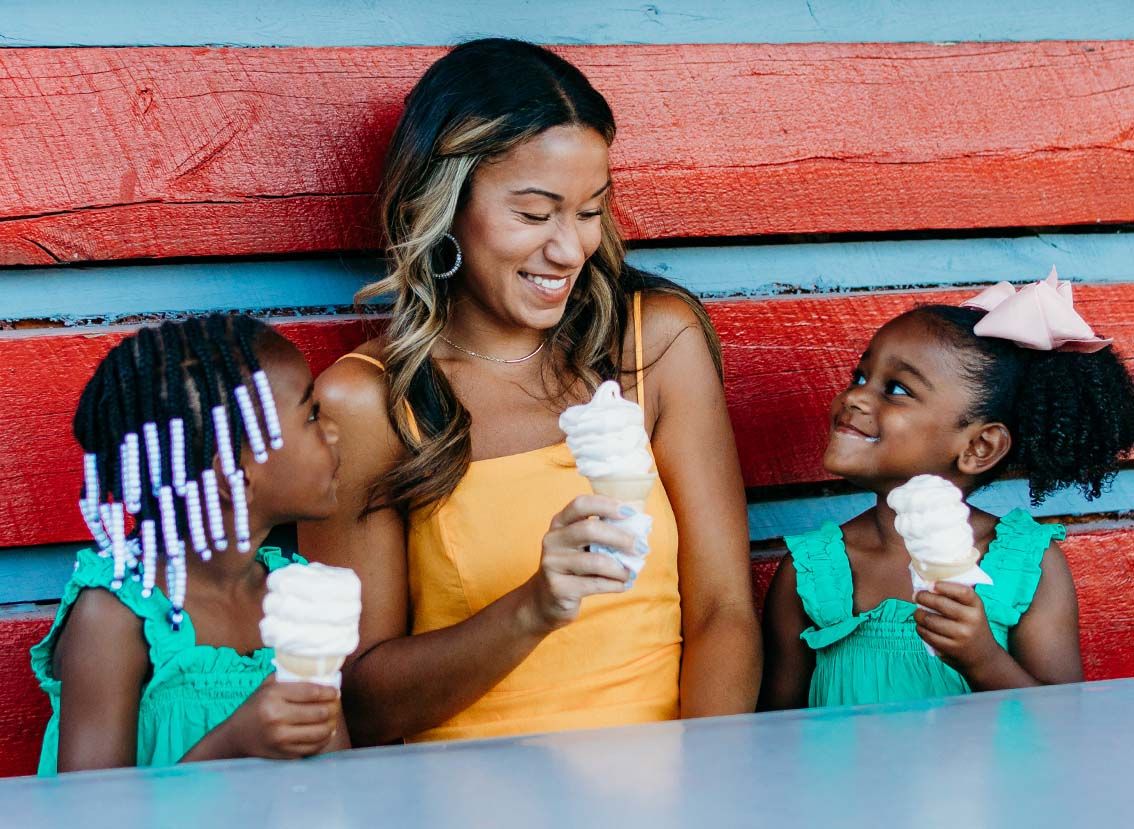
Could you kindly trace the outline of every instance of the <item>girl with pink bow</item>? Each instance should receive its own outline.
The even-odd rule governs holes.
[[[1001,518],[971,507],[972,552],[985,582],[974,587],[943,580],[918,579],[931,587],[913,593],[910,552],[886,496],[918,475],[933,475],[929,489],[957,495],[950,505],[918,495],[929,527],[949,509],[961,511],[960,526],[967,544],[964,497],[1007,472],[1027,478],[1033,505],[1062,487],[1077,486],[1087,498],[1097,498],[1134,442],[1134,385],[1109,340],[1097,335],[1074,309],[1071,288],[1053,272],[1047,279],[1017,290],[1003,281],[957,307],[938,305],[918,307],[888,322],[874,336],[830,410],[830,435],[824,458],[825,469],[879,495],[876,506],[839,527],[830,521],[814,531],[784,539],[789,551],[772,581],[765,608],[766,670],[759,705],[768,709],[893,701],[1081,680],[1077,604],[1070,570],[1057,542],[1065,537],[1062,525],[1039,523],[1019,508]],[[900,509],[909,509],[911,486],[889,500]]]

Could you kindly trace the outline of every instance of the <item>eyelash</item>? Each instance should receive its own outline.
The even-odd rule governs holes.
[[[899,396],[914,397],[909,388],[894,380],[889,380],[885,386],[885,393],[889,396]],[[859,369],[852,371],[851,386],[865,385],[865,374]],[[899,395],[895,392],[895,389],[901,389],[903,393]]]
[[[321,407],[319,402],[315,402],[312,406],[311,411],[308,418],[308,422],[316,422],[319,420],[320,410]]]
[[[550,218],[550,214],[531,214],[521,212],[519,215],[527,221],[535,223],[542,223],[547,222]],[[602,215],[602,210],[577,214],[585,220],[596,218]]]

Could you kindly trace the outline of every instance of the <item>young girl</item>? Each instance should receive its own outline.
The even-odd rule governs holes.
[[[1117,355],[1072,309],[1070,287],[1053,276],[1016,292],[1004,282],[960,307],[926,306],[902,314],[878,330],[830,412],[830,438],[823,460],[827,470],[879,495],[876,506],[840,527],[828,522],[815,531],[785,539],[789,551],[770,585],[765,614],[768,669],[760,704],[767,709],[880,702],[1081,680],[1076,599],[1072,579],[1057,541],[1065,538],[1062,526],[1037,523],[1020,508],[1001,519],[973,508],[971,521],[982,567],[994,581],[976,588],[941,582],[911,598],[910,559],[885,496],[915,475],[929,472],[948,479],[966,495],[1009,470],[1026,475],[1034,504],[1062,486],[1075,485],[1093,499],[1116,470],[1120,456],[1134,444],[1134,387]]]
[[[337,439],[334,430],[319,421],[311,374],[302,355],[286,339],[251,317],[214,315],[142,329],[109,352],[83,392],[74,421],[74,434],[85,453],[85,489],[79,504],[98,548],[80,552],[51,631],[32,651],[32,666],[54,709],[44,737],[39,773],[248,756],[283,758],[306,756],[348,745],[336,689],[307,683],[278,683],[271,677],[273,652],[262,645],[258,626],[268,571],[301,560],[260,544],[274,524],[329,515],[336,506]]]

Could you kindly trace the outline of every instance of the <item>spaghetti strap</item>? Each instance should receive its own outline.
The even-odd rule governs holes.
[[[407,416],[408,424],[412,435],[416,441],[420,442],[421,438],[420,431],[412,408],[408,400],[405,400],[404,405]],[[348,358],[355,358],[371,364],[384,372],[385,368],[383,363],[377,359],[368,355],[355,352],[351,352],[341,356],[336,363]]]
[[[645,399],[643,354],[641,300],[641,292],[635,292],[633,300],[634,314],[635,362],[635,388],[637,401],[645,415]]]
[[[348,358],[353,358],[365,361],[375,366],[384,372],[385,369],[384,364],[374,357],[355,352],[350,352],[340,357],[336,362],[339,362]]]

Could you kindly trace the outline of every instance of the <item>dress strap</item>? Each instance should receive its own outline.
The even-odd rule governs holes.
[[[993,580],[992,585],[978,585],[976,590],[983,600],[989,621],[1013,628],[1030,606],[1042,575],[1041,562],[1051,542],[1065,539],[1065,528],[1061,525],[1036,522],[1024,509],[1014,509],[998,522],[994,538],[980,564]]]
[[[336,363],[348,358],[355,358],[371,364],[384,372],[385,368],[383,363],[377,359],[368,355],[355,352],[350,352],[337,359]],[[408,422],[411,433],[415,440],[421,441],[420,431],[411,405],[407,399],[404,404]]]
[[[641,299],[641,291],[634,293],[633,302],[634,322],[635,356],[635,387],[637,402],[645,414],[645,401],[642,328]]]

